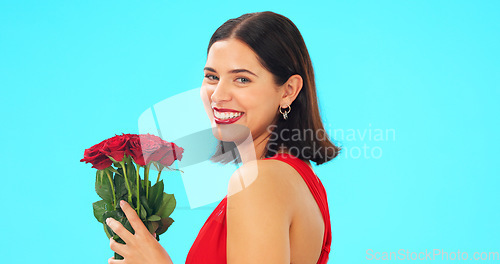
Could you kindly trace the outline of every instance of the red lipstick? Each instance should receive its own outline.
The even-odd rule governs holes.
[[[241,112],[233,109],[219,108],[213,107],[214,113],[214,119],[217,125],[218,124],[231,124],[239,120],[244,114],[244,112]],[[222,112],[226,112],[241,113],[239,116],[233,118],[223,119],[217,117],[215,113],[215,111],[222,113]]]

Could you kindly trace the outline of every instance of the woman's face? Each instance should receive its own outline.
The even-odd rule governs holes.
[[[227,141],[235,141],[247,138],[250,131],[254,141],[260,137],[264,138],[269,133],[267,129],[269,125],[273,124],[277,115],[283,88],[274,83],[273,75],[261,65],[252,49],[242,41],[235,39],[226,39],[214,43],[210,48],[204,70],[204,78],[201,89],[201,96],[212,125],[216,130],[215,136],[220,140]],[[246,134],[242,132],[246,130]]]

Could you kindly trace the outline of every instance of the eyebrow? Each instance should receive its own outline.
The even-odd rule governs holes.
[[[256,74],[246,69],[234,69],[227,72],[230,73],[236,73],[245,72],[255,76],[258,77]],[[218,72],[214,69],[210,67],[205,67],[204,70],[207,70],[212,71],[217,73]]]

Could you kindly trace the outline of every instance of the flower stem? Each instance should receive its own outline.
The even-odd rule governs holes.
[[[136,176],[137,183],[136,181],[137,189],[136,193],[137,195],[137,212],[139,216],[140,214],[140,182],[140,176],[139,171],[140,167],[137,163],[136,166]]]
[[[161,176],[162,169],[160,170],[159,171],[156,183],[158,183],[160,179],[160,174]]]
[[[129,183],[127,175],[126,170],[125,162],[122,160],[123,161],[119,162],[123,170],[125,181],[126,187],[128,191],[128,203],[131,204],[132,204],[132,194],[131,192]]]
[[[113,208],[116,206],[116,197],[114,188],[114,184],[109,171],[107,170],[106,169],[106,174],[108,177],[108,179],[110,183],[113,196],[113,201],[114,203],[112,204]]]
[[[148,191],[149,189],[149,171],[151,163],[150,163],[146,165],[144,169],[145,173],[144,171],[145,177],[145,181],[144,181],[146,193],[146,198],[149,199]]]

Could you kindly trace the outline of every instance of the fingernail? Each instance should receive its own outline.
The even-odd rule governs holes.
[[[124,204],[124,200],[120,200],[120,205],[123,206]]]
[[[111,222],[110,218],[108,218],[107,217],[106,222],[109,226],[110,220]]]

